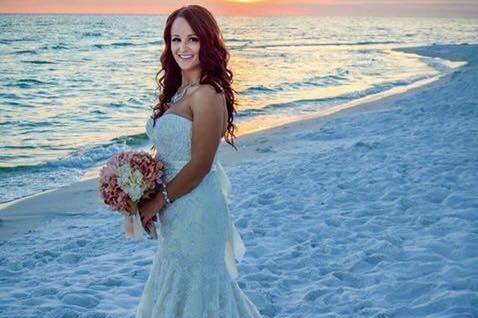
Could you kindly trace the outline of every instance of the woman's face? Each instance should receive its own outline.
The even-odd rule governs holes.
[[[190,70],[200,65],[199,56],[200,46],[199,37],[194,32],[185,18],[181,17],[177,17],[174,21],[171,28],[171,49],[175,60],[179,66],[183,71]]]

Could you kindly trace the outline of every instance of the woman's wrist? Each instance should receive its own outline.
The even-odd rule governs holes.
[[[156,203],[157,207],[156,213],[159,213],[166,204],[166,202],[162,193],[160,191],[156,193],[155,198]]]
[[[165,204],[171,204],[173,201],[170,197],[167,190],[167,185],[168,184],[164,183],[162,188],[161,191],[161,192],[163,196],[163,198],[165,202]]]

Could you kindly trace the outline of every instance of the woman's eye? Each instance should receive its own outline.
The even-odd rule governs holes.
[[[200,40],[197,38],[190,38],[189,40],[194,42],[198,42]],[[177,42],[181,40],[178,38],[174,38],[173,37],[172,42]]]

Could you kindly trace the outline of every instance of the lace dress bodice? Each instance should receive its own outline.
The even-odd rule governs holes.
[[[153,118],[149,118],[146,124],[146,133],[156,146],[158,158],[166,165],[166,177],[167,181],[173,177],[175,172],[183,167],[191,158],[192,121],[180,115],[170,112],[166,112],[154,122]],[[211,170],[215,170],[217,164],[217,160],[215,156]]]
[[[156,146],[161,154],[161,159],[167,162],[176,161],[186,161],[190,160],[191,138],[192,130],[191,128],[192,122],[188,119],[174,113],[166,113],[161,117],[157,118],[155,121],[151,118],[148,119],[146,126],[146,133]],[[171,117],[166,120],[167,115]]]

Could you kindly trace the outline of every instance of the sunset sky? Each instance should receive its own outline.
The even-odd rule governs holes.
[[[0,13],[73,13],[96,14],[110,13],[127,14],[164,14],[184,4],[198,4],[206,6],[215,14],[222,15],[308,15],[385,16],[428,16],[451,17],[473,17],[478,18],[478,0],[346,0],[220,0],[199,0],[194,2],[188,1],[166,0],[81,0],[68,1],[62,0],[0,0]]]

